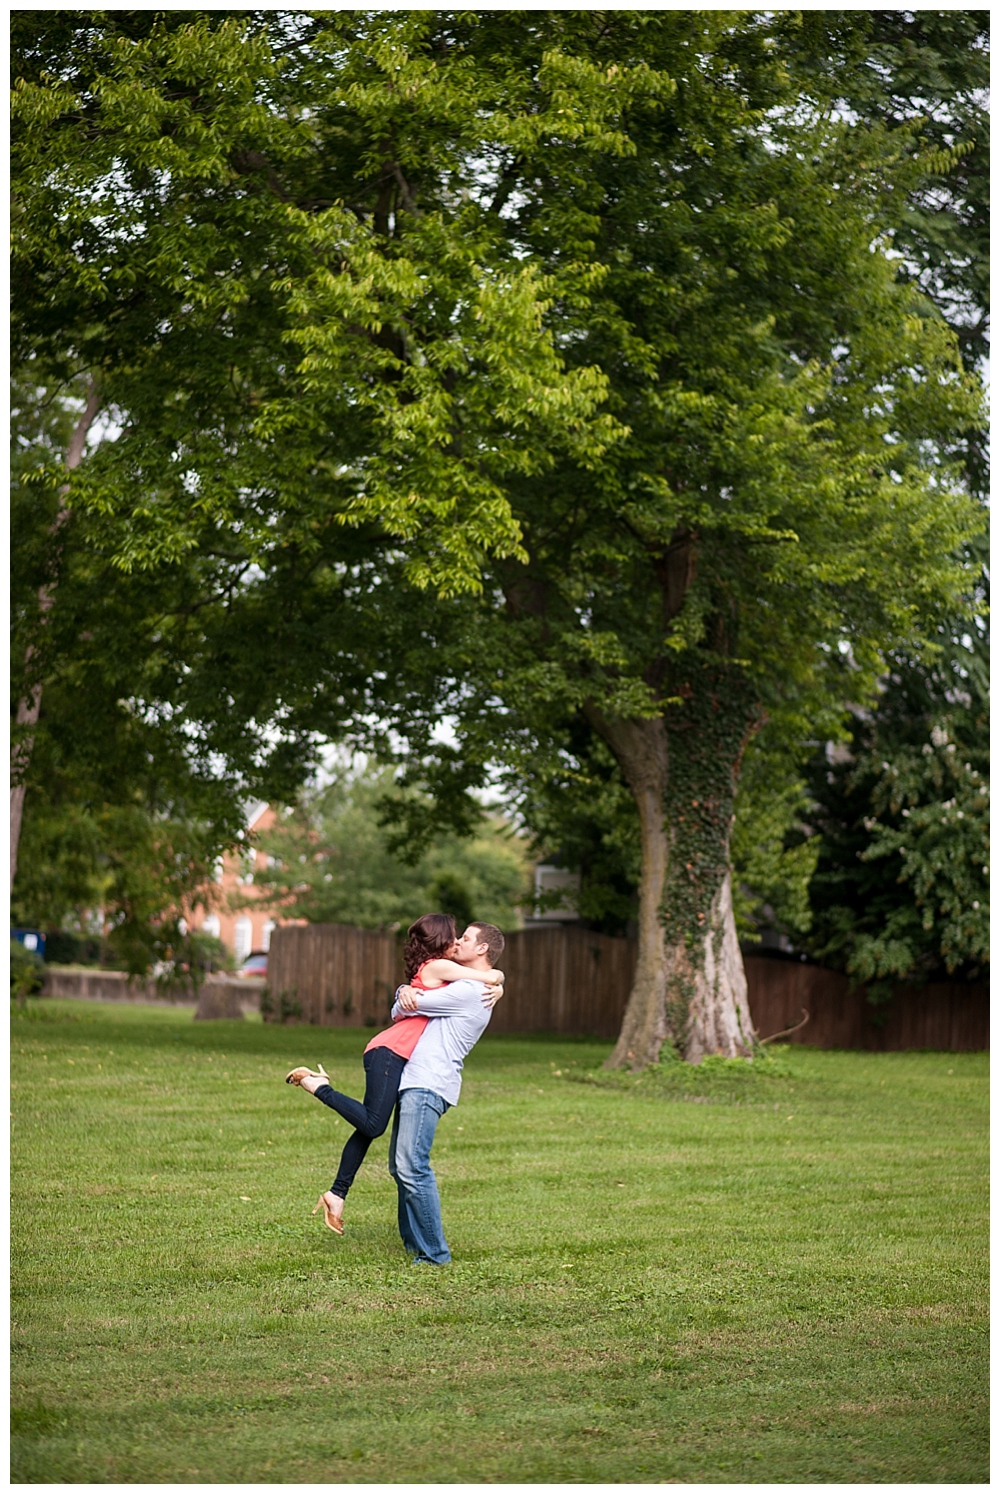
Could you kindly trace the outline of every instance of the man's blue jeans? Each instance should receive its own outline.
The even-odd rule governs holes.
[[[450,1106],[444,1098],[430,1089],[404,1089],[399,1096],[389,1148],[389,1170],[397,1185],[399,1231],[405,1247],[415,1263],[445,1264],[451,1261],[451,1255],[443,1234],[438,1189],[429,1158],[438,1122]]]

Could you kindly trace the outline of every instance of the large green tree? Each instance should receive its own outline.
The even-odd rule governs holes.
[[[987,349],[988,293],[988,12],[875,12],[859,15],[833,12],[792,19],[781,35],[782,50],[810,74],[806,92],[814,100],[819,87],[864,128],[890,138],[898,158],[883,185],[891,191],[890,211],[880,217],[890,237],[897,276],[920,289],[955,333],[965,368],[978,373]],[[825,865],[838,853],[824,835],[800,840],[801,823],[814,817],[803,775],[803,760],[820,722],[773,717],[748,746],[736,796],[733,853],[738,928],[751,937],[761,922],[801,939],[812,922],[807,886],[822,843]],[[582,912],[606,926],[620,928],[634,913],[633,891],[638,880],[638,826],[634,809],[586,723],[577,716],[567,721],[560,750],[544,774],[525,773],[515,787],[525,813],[548,849],[583,871]],[[973,492],[984,489],[984,427],[976,422],[950,432],[943,454],[958,461]],[[943,624],[934,616],[923,619],[933,654]],[[878,698],[887,704],[895,698],[886,678]],[[897,662],[887,653],[884,667],[895,670]]]
[[[309,674],[315,641],[297,627],[295,597],[314,581],[338,615],[339,723],[371,706],[367,677],[358,660],[367,591],[389,572],[448,594],[475,586],[480,555],[520,553],[504,485],[513,472],[539,472],[558,453],[593,462],[613,429],[595,410],[606,386],[593,370],[567,367],[542,319],[553,285],[499,245],[490,214],[454,180],[482,142],[483,82],[461,66],[439,76],[434,59],[411,47],[438,26],[429,16],[102,12],[19,13],[14,19],[14,351],[21,388],[43,398],[81,388],[84,401],[64,447],[37,461],[22,492],[28,568],[18,582],[14,648],[13,877],[21,818],[35,744],[56,682],[77,693],[103,669],[110,622],[118,671],[102,702],[113,734],[129,711],[168,722],[196,758],[223,768],[231,793],[287,793],[314,745]]]
[[[643,1066],[671,1039],[693,1060],[708,1052],[749,1055],[754,1044],[732,906],[729,842],[740,761],[762,723],[793,741],[835,733],[845,700],[870,697],[891,647],[916,642],[963,585],[956,549],[983,522],[961,479],[966,434],[979,422],[978,382],[963,369],[954,331],[896,257],[895,230],[931,174],[945,174],[965,148],[921,150],[921,119],[851,118],[844,97],[871,91],[879,63],[867,18],[673,12],[645,16],[538,15],[506,31],[469,26],[469,52],[506,72],[509,89],[550,94],[552,57],[574,57],[575,87],[560,96],[566,128],[496,162],[505,231],[519,251],[553,267],[571,257],[588,272],[553,312],[567,355],[608,374],[610,411],[629,431],[591,476],[561,465],[540,481],[525,475],[509,485],[529,562],[492,565],[451,696],[470,761],[506,730],[504,753],[529,778],[567,754],[580,720],[608,747],[636,803],[641,842],[638,974],[612,1063]],[[575,127],[573,102],[610,78],[618,81],[616,137],[588,151]],[[447,661],[450,623],[440,623],[440,658]]]
[[[54,359],[73,326],[73,369],[96,367],[122,428],[73,475],[68,495],[123,573],[175,574],[190,590],[166,629],[179,665],[171,706],[209,750],[235,764],[271,722],[290,753],[314,735],[378,738],[377,721],[397,727],[440,799],[459,805],[491,757],[543,774],[581,723],[608,749],[633,797],[641,829],[640,970],[614,1061],[641,1066],[669,1039],[691,1056],[753,1049],[727,869],[732,803],[745,745],[766,718],[794,738],[834,728],[844,699],[871,690],[886,648],[912,639],[961,584],[950,555],[979,521],[955,474],[978,418],[976,381],[962,366],[954,331],[892,251],[903,214],[966,156],[963,140],[923,142],[921,119],[870,103],[886,56],[867,13],[679,12],[386,13],[286,14],[60,19],[25,56],[22,279],[31,345]],[[437,747],[443,711],[455,715],[459,745]],[[974,51],[976,28],[938,50]]]

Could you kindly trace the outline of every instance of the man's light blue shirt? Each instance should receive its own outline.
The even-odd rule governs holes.
[[[420,992],[417,1013],[434,1018],[427,1026],[402,1072],[400,1090],[422,1088],[436,1092],[451,1105],[458,1104],[464,1060],[487,1026],[493,1010],[482,1001],[487,988],[483,983],[470,978],[456,981],[434,991]],[[402,1010],[397,1000],[392,1009],[393,1022],[415,1013]]]

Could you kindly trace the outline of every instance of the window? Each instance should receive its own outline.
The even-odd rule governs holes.
[[[220,920],[216,914],[209,914],[204,919],[200,930],[205,934],[216,939],[220,938],[221,928]]]
[[[234,952],[237,963],[242,963],[248,956],[252,947],[252,923],[250,917],[242,917],[236,920],[235,931]]]
[[[536,865],[535,882],[536,907],[534,914],[534,921],[564,922],[577,921],[579,917],[576,907],[581,881],[580,874],[549,864]]]
[[[268,951],[270,946],[271,934],[276,926],[273,920],[269,920],[263,925],[261,946],[264,951]]]

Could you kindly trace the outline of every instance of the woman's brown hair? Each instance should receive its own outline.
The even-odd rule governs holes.
[[[422,965],[428,961],[442,956],[457,939],[456,921],[449,915],[432,913],[421,917],[410,926],[403,957],[406,980],[410,981]]]

